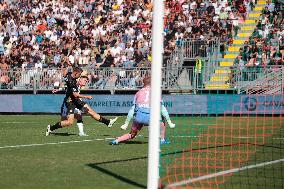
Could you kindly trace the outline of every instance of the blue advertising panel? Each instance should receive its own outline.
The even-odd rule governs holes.
[[[183,95],[165,95],[163,96],[163,100],[164,104],[167,109],[169,113],[174,114],[207,114],[207,96],[205,95],[190,95],[187,94]]]
[[[0,112],[23,112],[22,107],[22,95],[0,95]]]
[[[233,114],[283,114],[284,106],[284,102],[283,95],[209,95],[207,96],[208,108],[208,113],[211,114],[222,114],[226,113]]]
[[[59,113],[60,111],[61,105],[63,101],[64,97],[64,95],[22,95],[23,107],[23,112],[27,112],[50,113]]]
[[[93,95],[93,99],[91,100],[85,100],[86,103],[97,112],[100,113],[127,113],[132,105],[133,105],[133,95]]]
[[[267,95],[257,95],[253,96],[242,96],[240,100],[241,104],[241,108],[240,106],[241,112],[242,112],[250,114],[283,114],[284,106],[284,102],[283,95],[273,95],[275,96]]]
[[[222,114],[226,113],[231,114],[283,114],[284,104],[283,95],[267,95],[263,96],[257,95],[188,95],[163,95],[163,103],[168,110],[170,114]],[[64,95],[60,95],[0,95],[0,112],[16,112],[55,113],[59,113],[62,102],[64,98]],[[100,113],[127,113],[133,104],[134,95],[93,95],[93,100],[86,100],[85,102],[97,112]]]
[[[206,96],[183,95],[164,95],[163,98],[163,102],[164,106],[168,109],[169,113],[180,114],[184,114],[201,113],[199,112],[206,113],[207,111],[207,107]],[[92,100],[88,100],[84,101],[87,102],[93,109],[99,113],[127,113],[132,105],[133,105],[133,101],[134,97],[133,95],[95,95]]]
[[[208,114],[222,114],[226,112],[230,112],[234,111],[236,105],[237,106],[240,102],[240,95],[207,95],[207,106]]]
[[[163,96],[163,105],[168,109],[169,113],[178,114],[203,114],[207,113],[207,107],[206,96],[190,95],[167,95]],[[86,103],[98,113],[127,113],[133,104],[134,95],[93,95],[93,100],[85,100]],[[36,112],[59,113],[60,111],[60,107],[64,98],[64,95],[23,95],[23,112]]]

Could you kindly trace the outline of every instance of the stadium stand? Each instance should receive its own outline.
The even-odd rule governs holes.
[[[1,18],[0,29],[0,56],[1,67],[8,67],[9,73],[2,68],[1,88],[23,88],[31,86],[33,81],[31,73],[39,73],[39,78],[45,78],[46,75],[51,76],[49,81],[40,80],[47,83],[46,88],[50,87],[55,78],[61,78],[54,69],[61,69],[73,66],[81,66],[89,70],[93,88],[104,88],[111,74],[104,74],[103,83],[100,75],[93,73],[96,68],[120,68],[111,80],[121,87],[131,88],[136,86],[141,78],[134,82],[134,71],[127,71],[150,67],[151,58],[151,14],[152,4],[150,0],[138,1],[129,1],[115,0],[97,1],[92,0],[82,1],[69,0],[41,1],[23,1],[3,0],[0,5]],[[237,34],[239,26],[254,5],[253,0],[239,1],[192,1],[188,0],[178,1],[166,0],[165,5],[165,57],[170,55],[190,38],[200,41],[209,41],[217,37],[221,38],[223,53],[234,35],[241,37],[242,33]],[[191,54],[195,58],[198,54]]]
[[[64,141],[76,139],[73,133],[56,133],[54,138],[41,145],[38,134],[44,131],[40,125],[45,126],[54,116],[34,116],[34,114],[59,113],[59,105],[62,101],[63,95],[45,94],[64,86],[63,77],[64,72],[78,66],[88,71],[89,84],[82,93],[95,94],[93,99],[86,102],[99,113],[113,115],[126,113],[132,105],[132,94],[143,85],[143,79],[151,73],[151,54],[152,0],[0,0],[0,87],[1,105],[3,132],[1,149],[5,150],[3,172],[4,187],[10,185],[19,188],[28,187],[32,184],[48,186],[70,186],[74,188],[99,186],[113,188],[131,188],[135,187],[146,188],[143,184],[144,168],[149,159],[144,154],[148,145],[147,130],[132,143],[126,143],[122,148],[131,150],[120,153],[100,144],[113,137],[117,136],[116,129],[100,133],[100,127],[90,130],[93,143],[84,144],[84,153],[78,153],[78,145],[74,145],[59,151],[48,160],[48,154],[45,148],[32,147],[37,151],[29,157],[26,150],[22,150],[24,158],[15,150],[6,150],[32,146],[55,145],[63,146]],[[161,146],[159,169],[161,188],[284,188],[283,130],[284,56],[284,35],[283,0],[164,0],[165,9],[164,24],[164,59],[162,71],[162,78],[163,100],[177,127],[166,131],[171,144]],[[67,177],[55,174],[57,169],[45,169],[48,162],[62,170],[66,170]],[[90,177],[79,177],[73,166],[91,172]],[[62,165],[62,158],[54,158],[72,154],[81,155]],[[28,116],[8,116],[7,113],[33,114]],[[5,95],[13,93],[31,93],[44,95]],[[34,183],[36,176],[48,175],[42,179]],[[64,181],[64,185],[50,182],[58,179]],[[37,156],[37,166],[34,165],[35,153],[44,157]],[[86,185],[76,181],[87,179]],[[97,158],[106,152],[111,155]],[[69,175],[71,168],[76,179]],[[22,182],[15,182],[12,178],[19,178]],[[86,124],[92,124],[86,116]],[[44,165],[42,174],[37,174]],[[140,148],[134,151],[132,145]],[[117,171],[121,167],[125,167],[121,172]]]
[[[234,38],[233,43],[229,46],[225,56],[220,59],[220,63],[218,67],[215,71],[210,80],[213,81],[205,88],[229,88],[235,84],[231,82],[232,68],[233,66],[238,67],[238,71],[242,81],[252,81],[260,77],[264,71],[263,68],[274,65],[283,65],[283,52],[282,48],[283,28],[283,21],[282,10],[280,1],[275,1],[275,4],[268,0],[266,6],[266,1],[257,1],[252,11],[248,12],[248,18],[240,26],[239,33]]]

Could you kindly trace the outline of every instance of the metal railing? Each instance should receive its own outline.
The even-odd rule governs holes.
[[[0,71],[0,90],[33,90],[35,94],[39,90],[50,90],[55,88],[59,86],[63,87],[64,83],[63,78],[63,70],[55,69],[45,69],[41,70],[35,69],[28,70],[18,70]],[[103,68],[101,69],[89,70],[89,82],[85,89],[92,90],[112,90],[137,89],[142,87],[143,85],[142,81],[144,77],[150,75],[151,71],[150,68],[135,68],[131,69],[119,68]],[[165,89],[172,90],[191,89],[194,78],[194,67],[176,67],[170,69],[166,68],[162,68],[162,88]]]
[[[202,81],[205,83],[209,81],[210,81],[210,77],[214,71],[218,66],[219,64],[220,48],[219,46],[218,48],[216,48],[212,49],[212,52],[210,52],[207,58],[203,58],[202,60],[204,63],[203,70],[202,68],[203,76]]]
[[[54,87],[54,83],[58,82],[62,83],[63,71],[64,70],[52,69],[42,69],[44,70],[36,69],[20,69],[16,70],[0,71],[0,89],[3,90],[7,90],[11,89],[18,90],[35,90],[42,89],[46,90],[55,88]]]
[[[253,81],[257,81],[256,80],[276,71],[282,68],[284,66],[278,66],[272,65],[274,66],[263,66],[245,67],[241,68],[237,67],[234,67],[234,68],[237,72],[238,73],[236,81],[238,82],[238,86],[240,87],[244,87],[245,86]]]
[[[248,70],[250,71],[239,75],[238,78],[238,87],[239,93],[253,94],[257,93],[258,94],[282,94],[284,85],[283,83],[284,71],[284,66],[269,66],[271,67],[267,67],[259,68],[255,70]]]
[[[54,88],[54,86],[64,86],[63,77],[63,70],[51,69],[44,69],[42,70],[36,69],[30,70],[16,70],[0,71],[0,90],[33,90],[35,94],[39,90],[50,90]],[[89,70],[89,82],[85,89],[92,90],[108,90],[112,91],[119,90],[128,90],[141,88],[143,84],[142,81],[144,77],[150,75],[150,68],[135,68],[131,69],[119,68],[105,68],[101,69]],[[229,87],[224,90],[235,90],[239,92],[244,91],[249,86],[253,88],[253,84],[258,87],[265,86],[260,82],[264,82],[266,78],[276,78],[271,76],[277,76],[277,81],[273,80],[273,86],[280,86],[280,92],[283,93],[283,86],[284,66],[269,66],[265,67],[258,67],[241,69],[238,67],[231,67],[230,72],[226,74],[222,73],[215,73],[216,77],[222,78],[220,82],[227,83]],[[205,70],[212,69],[209,67],[204,65],[202,74],[198,72],[194,67],[176,67],[168,68],[166,67],[162,68],[162,90],[182,91],[189,90],[194,91],[206,90],[205,85],[207,81],[205,78],[207,74]],[[225,89],[212,88],[215,90],[223,90]],[[276,90],[275,88],[271,87],[271,89]],[[216,81],[217,84],[220,81]]]
[[[202,80],[200,77],[198,82],[193,82],[196,83],[200,83],[199,81],[207,82],[208,81],[210,80],[210,76],[213,72],[218,64],[218,60],[220,53],[220,39],[218,38],[213,38],[215,39],[208,40],[186,39],[181,42],[181,45],[177,46],[176,47],[172,52],[168,59],[166,64],[168,69],[172,70],[181,69],[183,66],[184,61],[195,61],[196,59],[197,58],[202,60],[205,66],[205,69],[203,69]],[[179,77],[178,72],[173,72],[169,74],[171,78],[175,78]],[[171,85],[177,84],[177,80],[173,79],[171,79]],[[204,86],[201,84],[199,84],[197,87]],[[201,77],[201,75],[198,76]]]
[[[189,39],[185,39],[183,43],[182,42],[182,47],[183,55],[184,59],[195,59],[197,56],[205,58],[209,56],[215,49],[220,49],[220,39],[218,38],[214,38],[216,39],[206,40]]]
[[[176,48],[175,51],[174,49],[170,56],[168,60],[167,58],[167,67],[171,68],[174,67],[182,67],[182,65],[184,61],[182,51],[180,48]]]
[[[184,39],[181,43],[181,44],[176,46],[167,60],[166,65],[171,68],[172,66],[175,67],[182,66],[184,61],[187,60],[195,60],[198,56],[203,59],[209,59],[209,57],[213,58],[212,54],[216,55],[219,51],[220,53],[220,39],[218,38],[213,38],[215,39],[207,40],[188,39]]]

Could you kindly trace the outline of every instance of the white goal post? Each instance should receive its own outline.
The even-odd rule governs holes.
[[[159,163],[160,141],[160,112],[161,90],[161,72],[163,57],[162,55],[163,51],[163,32],[164,22],[163,18],[164,14],[164,0],[153,0],[152,33],[152,52],[151,75],[151,102],[150,119],[149,132],[148,155],[148,168],[147,189],[157,189],[159,182]]]

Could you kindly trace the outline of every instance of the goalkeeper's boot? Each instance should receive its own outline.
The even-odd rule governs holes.
[[[161,139],[160,142],[161,145],[166,145],[171,143],[165,139]]]
[[[120,127],[122,130],[126,130],[128,126],[128,124],[124,124]]]
[[[118,145],[118,142],[115,140],[111,141],[110,140],[109,145]]]
[[[113,124],[117,121],[118,117],[113,118],[115,119],[110,119],[110,123],[108,125],[109,128],[113,126]]]
[[[169,125],[170,128],[175,128],[176,125],[174,123],[170,122]]]
[[[50,128],[52,126],[48,125],[46,131],[46,136],[49,136],[52,132]]]

